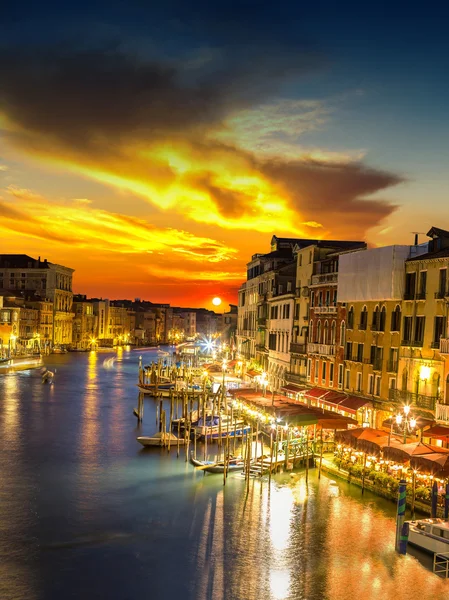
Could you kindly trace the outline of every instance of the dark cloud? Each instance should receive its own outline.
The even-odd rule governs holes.
[[[292,207],[299,211],[304,221],[315,221],[321,223],[326,231],[349,233],[356,235],[363,235],[367,229],[378,224],[398,208],[387,201],[366,198],[372,194],[403,182],[403,178],[393,173],[369,168],[360,163],[336,164],[302,161],[271,161],[261,164],[260,168],[264,174],[284,188],[291,199]]]

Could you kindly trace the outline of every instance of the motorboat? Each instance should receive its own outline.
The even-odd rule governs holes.
[[[167,446],[169,443],[174,446],[179,444],[181,445],[185,444],[185,438],[178,438],[175,434],[167,432],[158,432],[151,436],[140,436],[136,438],[138,442],[142,445],[146,447],[151,446]]]
[[[224,461],[202,461],[194,458],[193,451],[190,456],[190,461],[193,466],[200,468],[204,471],[210,473],[219,474],[219,473],[223,474],[225,467]],[[230,457],[229,461],[226,465],[226,472],[235,472],[242,471],[245,466],[245,461],[240,458],[236,457]]]
[[[409,521],[409,535],[408,542],[413,545],[423,550],[432,554],[439,553],[449,553],[449,522],[443,519],[437,518],[430,518],[421,520]]]
[[[250,426],[246,425],[244,421],[240,419],[236,420],[232,420],[230,416],[213,416],[211,415],[206,417],[205,422],[203,418],[192,424],[193,430],[199,437],[211,440],[230,437],[241,437],[250,431]]]
[[[156,394],[161,395],[165,397],[169,397],[171,391],[175,391],[176,383],[161,383],[157,385],[155,384],[137,384],[139,391],[144,394],[149,395],[155,396]]]

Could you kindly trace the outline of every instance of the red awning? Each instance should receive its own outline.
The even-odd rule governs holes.
[[[257,371],[253,370],[248,370],[246,373],[246,375],[252,378],[256,377],[261,375],[261,373]]]
[[[449,428],[441,425],[436,425],[427,430],[422,433],[423,437],[427,437],[441,440],[445,442],[449,442]]]
[[[365,406],[371,402],[370,400],[362,397],[354,396],[349,395],[340,402],[338,406],[343,409],[356,414],[357,410],[362,407]]]
[[[322,396],[326,396],[324,395],[330,391],[328,390],[317,387],[315,387],[308,390],[307,391],[305,395],[307,397],[314,399],[320,398]]]
[[[299,393],[297,392],[305,391],[307,388],[304,386],[299,386],[295,384],[289,383],[282,387],[281,389],[288,392]]]

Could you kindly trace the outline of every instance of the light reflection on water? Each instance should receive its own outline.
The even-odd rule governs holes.
[[[221,477],[195,472],[185,460],[185,450],[177,460],[175,450],[141,450],[134,437],[155,432],[155,402],[145,398],[144,424],[138,427],[131,411],[137,403],[136,388],[138,353],[122,350],[118,355],[94,353],[49,356],[48,367],[57,369],[54,386],[43,386],[37,372],[17,373],[0,378],[0,599],[104,598],[122,600],[142,597],[229,600],[346,600],[352,598],[441,600],[449,598],[449,582],[438,579],[411,556],[398,557],[393,550],[395,505],[367,494],[361,499],[359,490],[341,482],[334,486],[324,475],[319,483],[313,470],[307,487],[304,473],[274,476],[270,490],[267,481],[253,480],[247,496],[242,475],[230,474],[225,488]],[[146,352],[143,357],[146,365],[156,353]]]

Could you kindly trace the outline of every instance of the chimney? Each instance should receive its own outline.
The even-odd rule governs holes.
[[[419,234],[417,233],[415,233],[414,245],[417,246],[418,244],[418,238]]]

